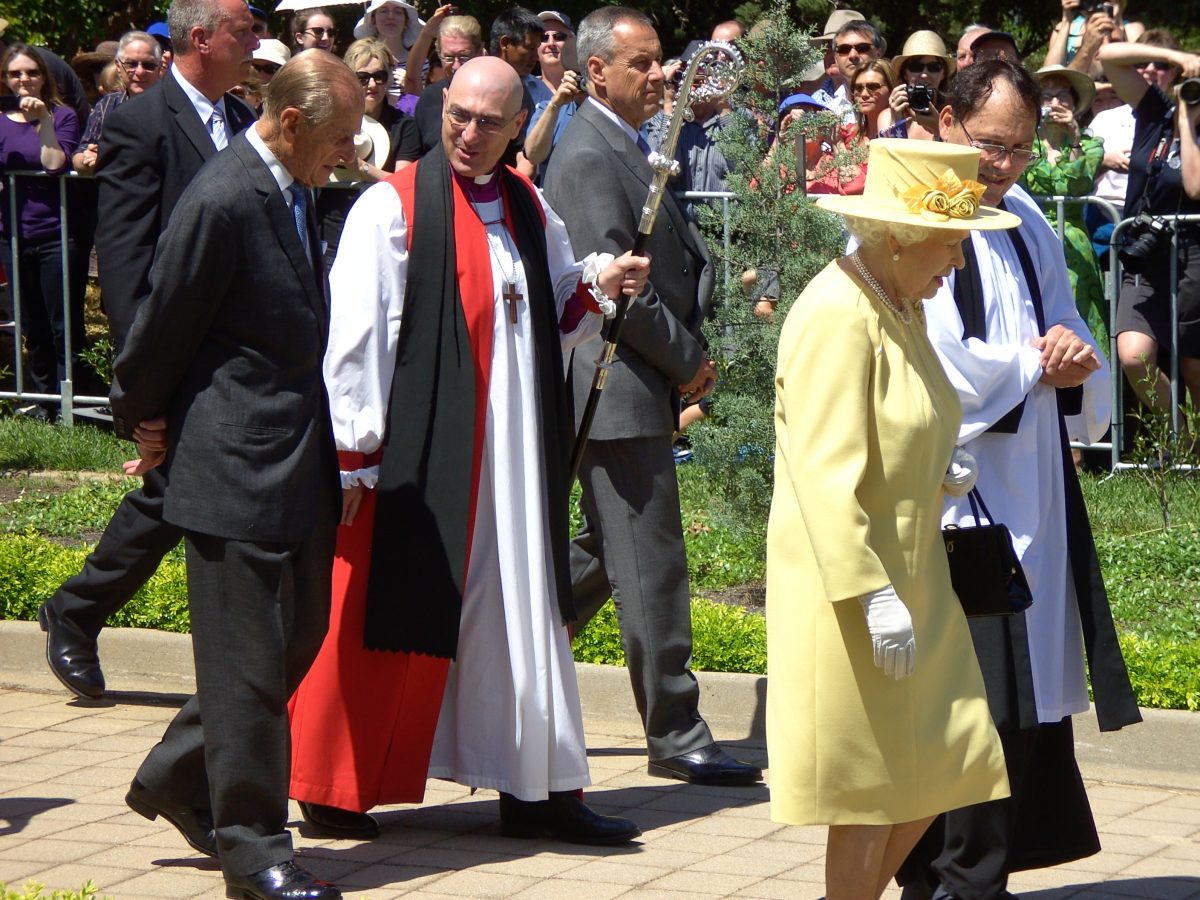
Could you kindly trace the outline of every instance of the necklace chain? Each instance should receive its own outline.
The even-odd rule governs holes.
[[[865,265],[856,250],[851,256],[851,260],[862,281],[866,284],[884,305],[889,309],[906,325],[912,322],[912,314],[909,308],[901,305],[891,299],[886,292]]]

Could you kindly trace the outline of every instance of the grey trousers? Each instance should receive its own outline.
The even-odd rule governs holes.
[[[712,744],[712,734],[698,712],[699,688],[690,666],[692,650],[690,599],[677,481],[669,434],[658,437],[589,441],[580,470],[584,527],[572,543],[570,558],[577,628],[582,628],[611,596],[614,601],[636,704],[644,725],[650,759],[665,759]]]
[[[286,828],[290,774],[290,739],[287,703],[317,655],[328,627],[334,530],[331,519],[300,544],[270,544],[233,541],[191,532],[184,533],[197,693],[187,701],[138,770],[137,778],[151,793],[201,810],[211,807],[222,868],[227,876],[247,875],[292,859],[292,837]]]

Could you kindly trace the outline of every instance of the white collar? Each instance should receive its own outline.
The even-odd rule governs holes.
[[[224,102],[224,94],[215,104],[206,97],[184,77],[177,66],[170,66],[170,72],[184,92],[195,109],[202,122],[207,126],[214,109],[218,109],[228,124]],[[227,127],[227,134],[230,133]]]
[[[258,132],[256,126],[252,126],[245,131],[247,140],[267,166],[289,205],[292,203],[290,188],[295,179],[274,154],[267,146]]]
[[[629,138],[636,144],[640,136],[638,132],[629,125],[626,121],[621,118],[608,106],[594,97],[589,96],[588,101],[594,104],[596,108],[611,120],[616,123]]]

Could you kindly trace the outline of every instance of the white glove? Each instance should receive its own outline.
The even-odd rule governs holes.
[[[943,483],[945,491],[953,497],[961,497],[967,495],[976,482],[978,471],[977,463],[972,455],[960,447],[955,447]]]
[[[906,607],[897,595],[893,586],[889,584],[884,588],[858,598],[866,617],[867,627],[872,640],[875,666],[883,668],[884,674],[899,680],[911,674],[915,665],[915,639],[911,617]]]

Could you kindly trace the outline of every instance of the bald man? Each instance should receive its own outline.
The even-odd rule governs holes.
[[[523,123],[522,86],[513,68],[495,56],[466,62],[447,89],[440,149],[362,195],[350,213],[331,275],[333,323],[325,367],[344,486],[330,636],[293,703],[294,758],[292,791],[309,821],[329,834],[362,837],[378,832],[367,810],[376,805],[421,801],[427,776],[500,791],[500,816],[505,834],[592,844],[624,844],[640,833],[632,821],[596,815],[582,803],[578,790],[590,783],[578,692],[565,620],[572,616],[568,547],[568,463],[572,430],[563,377],[563,351],[599,334],[601,302],[623,291],[636,295],[647,281],[648,258],[596,254],[576,263],[563,223],[527,180],[497,163]]]

